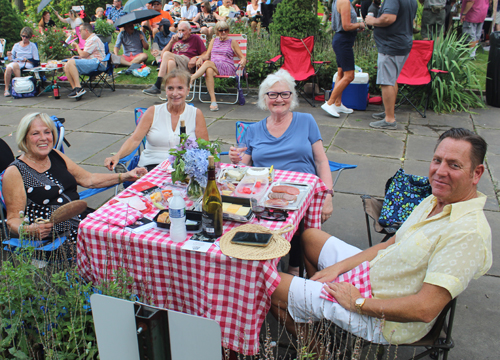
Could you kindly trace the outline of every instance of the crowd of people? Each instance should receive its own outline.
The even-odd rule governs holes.
[[[295,334],[302,324],[327,318],[343,328],[369,341],[384,344],[412,343],[426,335],[447,303],[465,290],[471,280],[485,274],[492,264],[491,231],[483,211],[486,199],[476,188],[485,169],[484,162],[487,146],[483,138],[466,129],[451,129],[440,135],[428,171],[433,194],[425,199],[390,240],[362,251],[318,229],[299,230],[292,239],[289,273],[281,273],[281,282],[272,296],[272,313],[286,323],[288,331]],[[185,0],[183,7],[175,0],[167,10],[158,9],[161,15],[140,25],[154,33],[153,54],[160,63],[158,79],[143,93],[160,96],[165,82],[166,103],[148,108],[132,135],[124,142],[116,154],[103,160],[109,171],[115,171],[120,158],[131,154],[146,137],[146,145],[136,168],[125,173],[93,174],[83,169],[61,152],[53,149],[57,136],[54,124],[45,113],[33,113],[22,118],[16,133],[16,141],[22,154],[6,170],[2,180],[7,212],[7,223],[14,236],[23,232],[42,239],[70,229],[69,251],[73,251],[80,217],[55,226],[51,223],[37,224],[35,220],[40,217],[46,218],[59,207],[78,198],[76,186],[101,187],[137,179],[166,159],[169,151],[179,143],[180,119],[185,120],[186,132],[190,138],[209,140],[205,118],[201,110],[186,104],[186,98],[194,81],[204,74],[211,99],[210,111],[218,111],[213,82],[214,75],[234,75],[236,70],[233,60],[235,54],[240,60],[240,66],[245,66],[246,60],[237,42],[228,38],[232,13],[241,11],[228,0],[224,0],[213,15],[214,1],[201,1],[196,5]],[[278,70],[260,83],[257,107],[268,112],[265,118],[249,127],[243,140],[245,148],[230,147],[229,156],[232,163],[314,174],[318,176],[328,189],[321,212],[322,222],[328,221],[333,211],[333,182],[319,127],[312,115],[293,111],[299,104],[294,79],[286,70]],[[331,95],[321,108],[334,117],[354,111],[341,104],[342,93],[354,78],[354,60],[353,47],[357,32],[372,26],[378,53],[377,83],[381,86],[384,112],[373,115],[372,129],[397,130],[394,108],[398,90],[397,79],[412,47],[413,23],[417,10],[416,0],[387,0],[367,13],[364,22],[358,22],[356,13],[349,0],[335,0],[332,7],[333,48],[337,58],[338,77]],[[79,75],[104,64],[104,44],[94,33],[91,24],[79,22],[74,12],[65,20],[56,13],[60,20],[78,28],[85,43],[84,50],[74,45],[79,57],[68,60],[64,69],[72,88],[71,97],[80,97],[86,92],[80,86]],[[119,34],[113,51],[123,66],[144,62],[149,44],[144,32],[127,23]],[[22,41],[14,45],[11,56],[21,61],[10,63],[5,74],[6,84],[24,68],[34,67],[39,53],[31,42],[32,28],[26,27],[21,32]],[[473,45],[479,28],[476,22],[481,0],[471,0],[463,2],[461,19]],[[336,283],[335,278],[348,271],[369,272],[372,297],[362,297],[358,288],[348,282]],[[438,36],[443,25],[441,5],[425,0],[431,11],[423,13],[427,26],[424,34],[430,38]],[[115,0],[106,18],[113,23],[124,13],[120,0]],[[193,28],[204,29],[210,35],[212,21],[214,37],[206,48],[199,36],[192,35]],[[253,0],[246,10],[252,19],[259,15],[260,3]],[[303,256],[309,279],[294,276]],[[50,13],[43,13],[40,27],[51,26]],[[103,9],[99,7],[94,20],[105,17]],[[24,224],[19,215],[20,210],[26,214],[29,224]],[[154,0],[147,5],[155,10],[160,3]],[[336,302],[328,300],[324,293],[334,297]],[[176,27],[172,18],[181,18]],[[260,30],[256,20],[253,29]],[[117,55],[123,45],[123,55]]]

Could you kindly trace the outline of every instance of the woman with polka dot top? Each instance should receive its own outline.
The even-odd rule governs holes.
[[[51,223],[43,224],[34,223],[37,218],[49,219],[51,215],[59,206],[80,198],[76,190],[78,185],[89,188],[96,188],[110,186],[125,181],[134,181],[147,172],[145,168],[138,168],[123,174],[110,174],[90,173],[79,166],[65,155],[53,148],[57,138],[57,131],[53,122],[47,114],[41,113],[34,113],[25,116],[19,124],[16,135],[16,141],[19,148],[23,153],[6,169],[2,182],[7,214],[7,223],[13,236],[19,235],[22,228],[27,237],[41,239],[52,239],[53,235],[69,234],[71,241],[75,241],[80,218],[76,217],[55,226]],[[20,215],[21,210],[27,219],[29,224],[24,225]]]

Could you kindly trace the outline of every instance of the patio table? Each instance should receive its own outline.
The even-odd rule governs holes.
[[[206,253],[180,249],[184,243],[175,243],[170,240],[168,232],[153,228],[137,234],[109,223],[109,218],[125,220],[126,215],[117,211],[116,204],[108,202],[96,211],[93,216],[82,221],[79,228],[77,248],[77,265],[82,276],[87,280],[96,283],[115,280],[115,270],[123,269],[134,279],[133,290],[145,303],[212,319],[218,322],[221,328],[222,346],[245,355],[256,355],[259,349],[259,332],[271,304],[270,297],[280,281],[277,269],[278,259],[262,261],[249,261],[228,257],[221,252],[217,240]],[[311,184],[312,188],[299,210],[290,212],[286,222],[261,220],[259,224],[274,230],[292,223],[297,228],[303,217],[305,227],[321,228],[321,210],[326,194],[327,187],[316,175],[276,170],[275,181]],[[138,181],[148,181],[159,186],[168,178],[161,165]],[[242,224],[232,221],[224,221],[224,233]],[[290,242],[293,231],[282,235]],[[154,211],[147,215],[152,218]]]

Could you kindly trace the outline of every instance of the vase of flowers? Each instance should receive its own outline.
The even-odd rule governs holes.
[[[220,143],[217,141],[212,142],[201,139],[195,140],[191,139],[185,134],[180,134],[180,144],[169,151],[169,161],[174,169],[171,175],[173,184],[178,181],[183,182],[189,180],[187,194],[190,199],[197,199],[203,195],[203,189],[206,185],[207,181],[208,155],[213,155],[216,161],[220,161],[219,155],[220,153]]]

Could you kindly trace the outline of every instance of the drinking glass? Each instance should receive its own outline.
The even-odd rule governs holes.
[[[241,161],[244,155],[244,151],[245,151],[247,147],[246,143],[240,142],[238,144],[237,142],[234,146],[239,154],[240,162],[239,160],[238,165],[247,165]]]
[[[252,210],[256,217],[258,221],[259,224],[260,222],[260,218],[261,214],[265,211],[265,207],[260,204],[259,203],[257,199],[253,198],[250,199],[251,203],[251,206]]]

